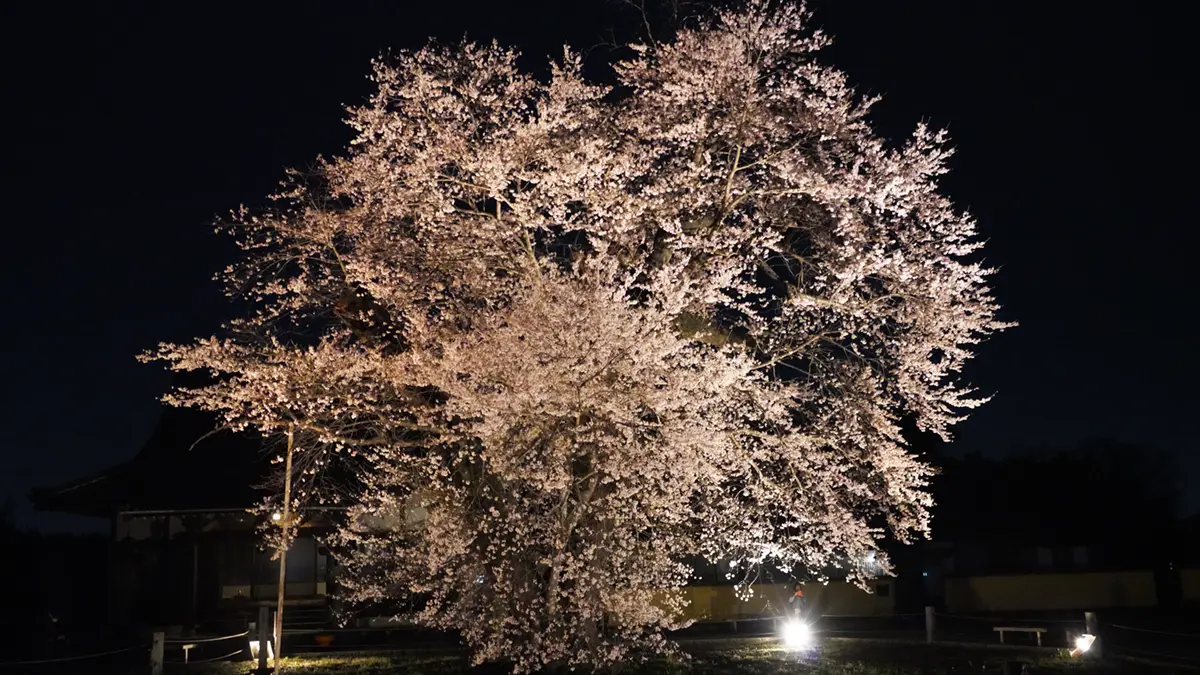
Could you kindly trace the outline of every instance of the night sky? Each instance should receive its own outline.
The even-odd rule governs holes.
[[[568,42],[581,49],[601,44],[609,27],[624,31],[636,22],[613,1],[448,2],[8,3],[0,11],[5,125],[2,278],[6,318],[0,336],[5,369],[0,401],[0,500],[10,500],[24,527],[79,529],[79,520],[32,512],[24,497],[30,488],[68,481],[132,457],[152,430],[169,377],[133,357],[158,342],[212,334],[231,312],[211,276],[233,258],[233,246],[212,231],[211,220],[242,203],[260,205],[288,168],[343,149],[350,136],[340,108],[368,94],[368,60],[386,48],[417,48],[430,36],[451,42],[465,35],[520,46],[533,66]],[[825,0],[809,5],[836,40],[823,59],[847,71],[862,91],[885,95],[874,116],[879,130],[892,138],[906,136],[921,118],[949,128],[958,151],[945,189],[980,220],[1005,317],[1022,325],[984,346],[969,378],[997,398],[961,427],[952,451],[998,455],[1107,437],[1175,452],[1187,512],[1200,508],[1200,450],[1187,418],[1197,413],[1200,366],[1194,257],[1200,249],[1192,208],[1195,144],[1187,100],[1194,79],[1183,55],[1191,36],[1182,9],[1162,1],[1112,6],[1081,0],[1036,1],[930,0]],[[588,61],[599,64],[609,53],[600,45]]]

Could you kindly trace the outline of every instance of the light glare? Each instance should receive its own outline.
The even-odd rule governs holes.
[[[1088,651],[1096,640],[1095,636],[1090,634],[1085,634],[1078,636],[1075,640],[1075,647],[1072,651],[1072,656],[1078,656]]]
[[[791,620],[784,624],[781,631],[781,635],[783,643],[786,648],[794,651],[806,649],[811,646],[812,638],[812,633],[810,627],[806,624],[797,620]]]

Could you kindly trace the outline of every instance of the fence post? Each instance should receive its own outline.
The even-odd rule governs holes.
[[[931,644],[934,642],[935,622],[934,606],[925,606],[925,617],[926,639],[927,644]]]
[[[1103,645],[1099,631],[1099,626],[1097,616],[1095,612],[1085,612],[1084,616],[1085,620],[1085,633],[1093,635],[1095,639],[1085,655],[1094,658],[1103,658]]]
[[[153,632],[152,644],[150,652],[150,675],[162,675],[163,668],[164,648],[164,633],[160,631]]]
[[[260,605],[257,624],[257,637],[259,642],[258,659],[258,671],[262,673],[268,672],[267,659],[268,652],[271,651],[270,642],[271,637],[269,609],[266,605]]]

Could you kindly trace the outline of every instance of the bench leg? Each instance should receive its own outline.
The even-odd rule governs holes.
[[[1000,641],[1001,644],[1004,644],[1004,631],[999,631]]]
[[[1037,643],[1040,648],[1041,646],[1041,634],[1042,633],[1038,632],[1036,633],[1037,639]]]

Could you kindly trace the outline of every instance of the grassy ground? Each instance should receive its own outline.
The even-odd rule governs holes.
[[[611,675],[900,675],[1001,674],[1005,662],[1018,661],[1029,665],[1031,673],[1066,675],[1166,674],[1173,671],[1146,665],[1123,663],[1085,663],[1061,653],[1031,649],[941,645],[931,648],[916,644],[852,641],[831,639],[824,642],[818,651],[800,656],[786,652],[769,642],[749,645],[742,643],[710,644],[694,652],[689,660],[655,660],[623,667]],[[502,675],[508,671],[498,666],[470,668],[463,656],[445,655],[396,654],[384,656],[312,656],[284,659],[284,672],[299,675]],[[250,663],[224,663],[210,667],[194,666],[187,672],[207,675],[241,675],[251,671]]]

